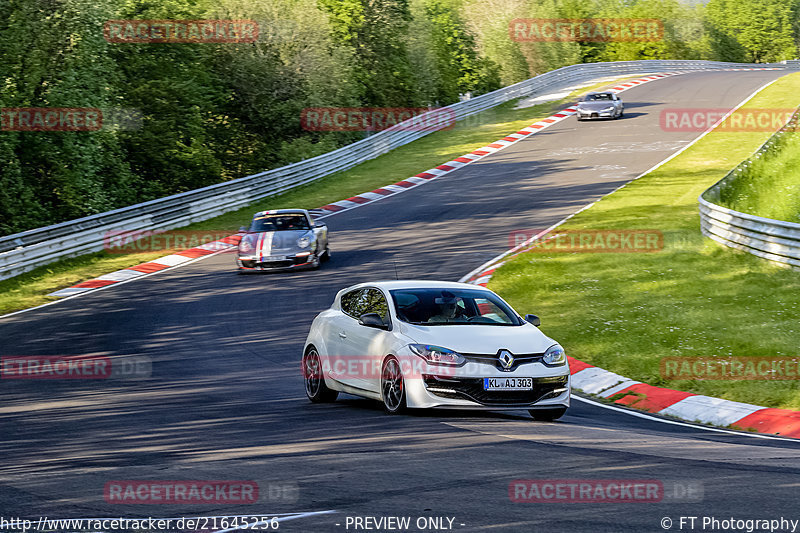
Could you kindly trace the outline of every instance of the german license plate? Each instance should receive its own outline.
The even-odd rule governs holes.
[[[285,256],[280,255],[282,256],[275,255],[277,256],[264,256],[262,260],[262,262],[272,262],[281,261],[285,260]]]
[[[509,391],[532,390],[533,386],[533,378],[484,378],[484,390],[489,391]]]

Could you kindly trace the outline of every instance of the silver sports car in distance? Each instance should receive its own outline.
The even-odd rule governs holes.
[[[612,118],[616,119],[623,116],[624,108],[623,102],[616,93],[610,92],[590,92],[584,96],[577,106],[576,116],[578,121],[586,119]]]
[[[303,268],[319,268],[320,262],[330,259],[327,226],[321,222],[315,222],[309,213],[302,209],[284,209],[278,210],[263,211],[255,214],[249,227],[243,227],[240,231],[245,233],[239,244],[237,254],[237,262],[240,272],[272,270],[287,270]]]

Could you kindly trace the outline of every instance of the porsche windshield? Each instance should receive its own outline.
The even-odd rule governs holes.
[[[307,217],[301,213],[290,213],[288,214],[281,214],[263,215],[255,217],[252,222],[249,231],[254,232],[283,231],[292,230],[308,230],[310,227]]]
[[[399,320],[417,325],[461,325],[472,324],[506,326],[515,326],[523,324],[516,313],[492,293],[480,290],[460,289],[399,289],[390,291]]]
[[[601,93],[599,94],[590,94],[585,96],[583,100],[584,102],[605,101],[611,101],[614,99],[610,93]]]

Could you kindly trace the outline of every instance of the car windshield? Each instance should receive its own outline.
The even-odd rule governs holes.
[[[398,289],[390,291],[398,318],[407,323],[430,326],[475,324],[501,326],[517,326],[523,323],[514,311],[491,292],[475,289]]]
[[[599,94],[589,94],[584,97],[583,101],[587,102],[598,101],[610,101],[614,99],[610,93],[601,93]]]
[[[294,230],[308,230],[310,227],[307,217],[301,213],[291,213],[289,214],[275,214],[259,215],[254,218],[250,226],[249,231],[254,232],[281,231]]]

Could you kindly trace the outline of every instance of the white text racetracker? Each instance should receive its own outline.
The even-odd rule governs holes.
[[[343,523],[339,522],[336,526],[344,526],[344,530],[357,531],[448,531],[458,529],[466,525],[457,521],[456,517],[444,516],[421,516],[417,517],[409,516],[347,516]]]

